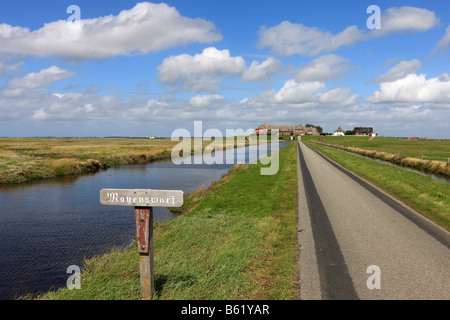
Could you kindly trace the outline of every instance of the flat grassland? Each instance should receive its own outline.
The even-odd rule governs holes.
[[[181,142],[168,139],[108,138],[0,138],[0,184],[13,183],[19,183],[34,180],[40,180],[63,176],[76,175],[93,172],[115,165],[130,164],[144,164],[160,159],[170,159],[172,148]],[[202,149],[212,143],[208,141],[202,142]],[[191,139],[191,153],[194,149],[194,143]],[[243,142],[236,139],[235,147]],[[222,145],[227,147],[227,142],[224,138]]]
[[[334,147],[343,150],[368,157],[385,161],[404,167],[410,168],[427,173],[450,178],[450,140],[412,140],[392,138],[378,137],[372,140],[367,137],[356,136],[334,137],[327,136],[325,137],[305,137],[304,140],[318,144]]]
[[[408,205],[448,230],[450,230],[450,184],[443,181],[439,181],[423,175],[385,164],[377,162],[344,152],[328,148],[320,144],[310,142],[316,140],[309,137],[301,139],[309,146],[319,151],[353,172],[373,183],[390,194]],[[441,145],[448,146],[448,141],[441,140],[435,141],[429,146],[423,147],[419,150],[414,150],[414,145],[417,149],[421,144],[415,146],[416,141],[398,141],[395,139],[386,139],[380,139],[377,150],[384,148],[392,150],[397,147],[404,150],[409,149],[410,154],[420,154],[428,151],[427,156],[445,155],[448,151]],[[338,141],[345,142],[351,146],[359,141],[359,145],[365,147],[370,143],[376,140],[368,141],[368,137],[356,137],[358,138],[346,137],[344,139],[337,137],[330,137],[324,141]]]
[[[157,139],[153,140],[147,139],[95,138],[1,138],[0,143],[0,183],[18,183],[33,180],[37,180],[93,172],[117,164],[128,164],[149,162],[158,158],[165,157],[172,146],[176,144],[168,139]]]
[[[414,140],[383,137],[376,137],[370,141],[368,136],[336,136],[323,136],[321,141],[328,143],[349,147],[354,147],[381,152],[404,155],[414,158],[422,159],[422,155],[424,160],[435,160],[448,162],[447,161],[450,157],[450,139],[431,139],[427,140],[423,139]],[[319,137],[307,137],[311,140],[319,140]]]

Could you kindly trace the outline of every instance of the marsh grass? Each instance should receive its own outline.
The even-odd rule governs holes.
[[[144,164],[163,159],[170,159],[172,148],[180,142],[169,139],[140,139],[118,138],[0,138],[0,184],[19,183],[34,180],[50,179],[56,177],[76,175],[93,172],[117,165]],[[249,145],[247,140],[235,138],[231,143],[223,139],[222,144],[224,148],[229,144],[233,144],[233,147]],[[212,142],[210,141],[201,141],[202,150]],[[192,139],[190,153],[194,152],[194,142]]]
[[[448,161],[442,161],[437,159],[447,159],[446,156],[450,157],[450,144],[448,140],[440,140],[434,141],[424,140],[419,143],[415,140],[398,139],[378,137],[371,141],[366,138],[360,137],[327,137],[327,139],[318,140],[310,137],[307,137],[302,140],[336,148],[375,159],[383,160],[397,165],[413,169],[427,173],[445,177],[450,177],[450,167]],[[394,153],[378,150],[395,150],[393,149],[401,150]],[[357,143],[362,146],[356,147],[350,143]],[[375,143],[374,141],[380,139]]]
[[[320,141],[346,147],[352,147],[379,152],[383,152],[394,155],[401,155],[413,158],[433,161],[434,160],[446,162],[450,156],[450,139],[423,139],[415,140],[401,139],[389,137],[376,137],[370,141],[368,136],[344,136],[342,137],[326,136],[320,138]],[[302,137],[302,140],[307,141],[319,141],[319,137]]]
[[[205,300],[230,300],[249,299],[256,300],[279,299],[288,300],[296,298],[298,293],[297,244],[297,194],[296,151],[295,144],[291,144],[280,150],[280,167],[278,173],[272,176],[262,176],[260,172],[261,164],[239,165],[234,167],[218,181],[214,182],[209,189],[201,189],[188,196],[179,217],[172,221],[155,223],[154,228],[154,249],[156,300],[180,299]],[[81,290],[60,289],[40,296],[39,299],[139,299],[139,258],[135,244],[128,248],[112,250],[110,253],[87,260],[81,274]]]

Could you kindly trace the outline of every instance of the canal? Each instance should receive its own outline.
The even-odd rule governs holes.
[[[110,206],[102,206],[99,201],[99,191],[103,188],[134,189],[169,189],[183,190],[185,195],[201,187],[208,188],[212,182],[221,178],[234,164],[188,164],[174,165],[170,159],[145,165],[116,166],[94,174],[0,187],[0,299],[15,299],[27,294],[34,294],[65,286],[68,277],[67,268],[72,265],[83,266],[83,261],[95,255],[104,253],[114,247],[122,247],[128,245],[135,237],[135,228],[134,211],[132,207]],[[235,162],[245,155],[245,164],[255,159],[255,155],[246,148],[232,149]],[[155,220],[165,221],[177,218],[168,209],[154,207]],[[278,147],[283,147],[287,142],[281,142]],[[198,163],[193,158],[190,163]]]

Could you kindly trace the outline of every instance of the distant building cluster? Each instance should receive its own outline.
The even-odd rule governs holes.
[[[354,129],[353,130],[345,131],[339,126],[339,128],[334,131],[333,135],[336,136],[344,136],[347,134],[349,134],[359,136],[377,136],[377,134],[373,132],[373,128],[371,127],[354,127]]]
[[[278,125],[260,124],[255,130],[254,134],[264,134],[269,135],[276,131],[278,136],[318,136],[322,134],[325,135],[325,133],[321,133],[316,127],[312,126],[307,126],[305,127],[300,124],[284,125]],[[356,135],[359,136],[376,136],[379,135],[374,132],[372,127],[354,127],[354,129],[345,131],[339,126],[332,135],[335,136]]]
[[[301,136],[308,135],[319,136],[319,131],[314,127],[304,127],[300,124],[294,125],[276,125],[260,124],[255,130],[255,134],[265,134],[269,135],[272,134],[272,131],[276,131],[279,136]]]

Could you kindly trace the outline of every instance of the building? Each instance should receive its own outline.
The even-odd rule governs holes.
[[[345,136],[345,132],[342,130],[340,126],[339,127],[339,128],[335,130],[333,136]]]
[[[285,136],[298,136],[305,135],[305,128],[301,125],[300,124],[296,125],[274,125],[260,124],[255,130],[255,134],[266,134],[268,135],[272,133],[272,130],[276,130],[278,131],[278,135]]]
[[[362,136],[371,135],[373,132],[373,128],[371,127],[355,127],[354,130],[354,135],[364,135]]]
[[[305,135],[312,136],[319,136],[320,134],[316,127],[306,127],[304,128],[305,134]]]

